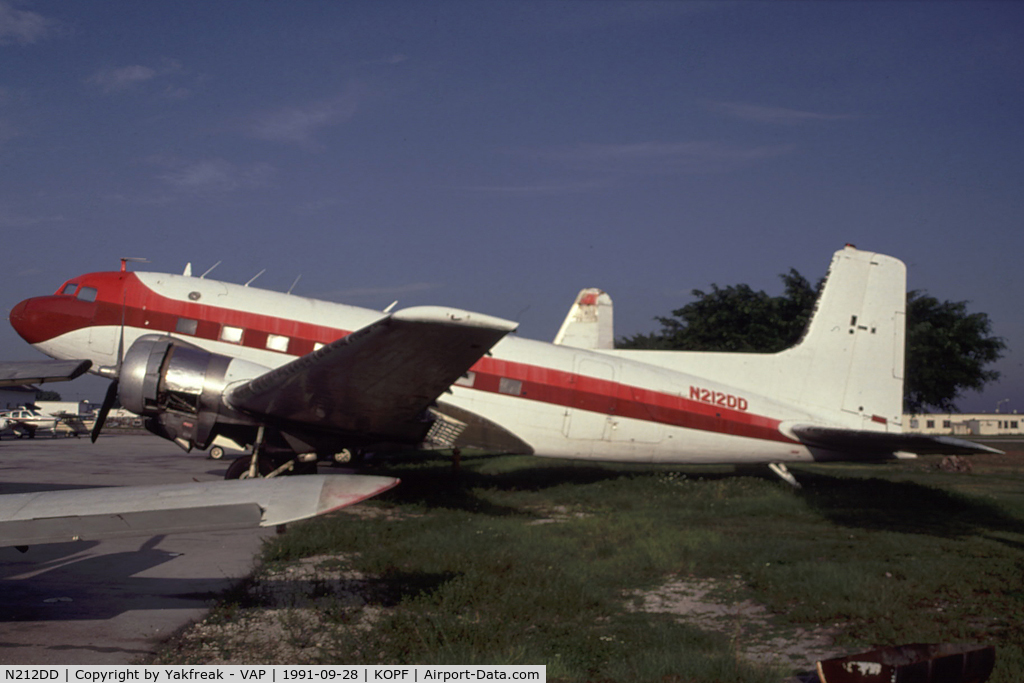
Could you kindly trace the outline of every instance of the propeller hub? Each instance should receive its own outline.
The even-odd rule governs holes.
[[[117,366],[101,366],[94,369],[94,373],[109,379],[116,379],[119,377],[120,371]]]

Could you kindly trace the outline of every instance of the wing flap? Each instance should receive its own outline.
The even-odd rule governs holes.
[[[966,440],[952,437],[902,433],[875,432],[871,431],[833,428],[810,425],[795,425],[790,428],[792,432],[803,444],[843,452],[860,454],[866,458],[883,456],[888,457],[897,452],[907,452],[922,455],[966,455],[986,453],[1002,453],[1002,451]]]
[[[322,348],[231,389],[225,399],[233,408],[283,421],[340,432],[351,432],[378,438],[418,442],[428,425],[421,417],[437,398],[518,324],[502,319],[458,310],[435,307],[416,307],[396,312]]]
[[[74,379],[83,374],[91,367],[91,361],[87,360],[44,360],[40,361],[0,361],[0,386],[34,384],[57,381],[68,381]]]
[[[395,486],[399,480],[389,477],[354,475],[314,475],[270,479],[228,480],[185,484],[48,491],[0,496],[0,547],[142,535],[276,526],[326,513],[364,500]]]

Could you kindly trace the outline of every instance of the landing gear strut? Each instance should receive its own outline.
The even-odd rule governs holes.
[[[783,463],[769,463],[768,468],[775,474],[795,489],[802,489],[801,485]]]
[[[288,456],[261,452],[264,439],[264,428],[260,426],[257,435],[252,455],[248,457],[242,457],[233,461],[225,473],[225,479],[267,478],[292,474],[316,474],[317,468],[316,460],[304,461],[294,454]]]

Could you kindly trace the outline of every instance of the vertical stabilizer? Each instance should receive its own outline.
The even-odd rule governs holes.
[[[848,245],[834,255],[825,285],[804,338],[794,347],[777,355],[781,394],[787,399],[831,414],[846,426],[879,431],[899,431],[902,412],[905,325],[906,269],[902,262],[892,257],[860,250]]]
[[[562,345],[585,349],[614,349],[613,309],[611,297],[606,293],[596,287],[581,290],[563,323],[554,340],[554,344]]]

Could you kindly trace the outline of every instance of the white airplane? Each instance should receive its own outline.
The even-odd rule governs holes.
[[[23,406],[16,409],[0,412],[0,420],[6,420],[9,427],[20,435],[26,435],[33,439],[38,431],[47,431],[55,436],[59,418],[52,416],[44,415],[37,410],[31,409]]]
[[[0,547],[25,547],[37,544],[183,532],[277,526],[333,511],[371,497],[396,485],[398,479],[374,476],[315,476],[276,481],[255,480],[244,482],[221,481],[180,484],[48,491],[0,495]],[[92,364],[88,361],[0,361],[0,386],[6,386],[68,380],[83,374]]]
[[[835,253],[827,281],[806,334],[796,346],[776,354],[747,354],[612,350],[611,299],[598,290],[583,290],[553,344],[513,337],[516,322],[441,306],[381,312],[185,275],[126,271],[89,273],[69,280],[53,295],[24,300],[11,311],[10,322],[25,340],[52,358],[91,360],[92,372],[113,379],[93,436],[114,400],[146,419],[147,429],[188,449],[208,449],[215,441],[253,448],[252,456],[235,461],[227,476],[264,476],[315,469],[315,462],[344,454],[424,445],[449,448],[476,446],[497,452],[624,462],[767,464],[789,481],[786,462],[886,459],[912,453],[973,453],[993,450],[966,441],[901,433],[904,356],[905,265],[896,258],[846,247]]]

